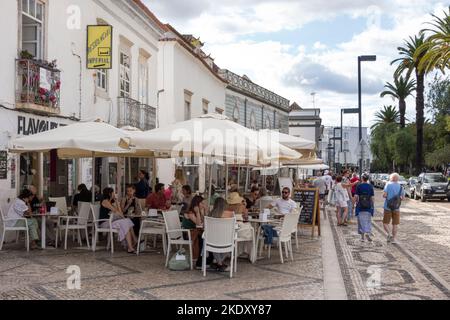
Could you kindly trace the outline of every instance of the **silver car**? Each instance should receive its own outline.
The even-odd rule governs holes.
[[[415,185],[417,182],[418,177],[410,177],[407,182],[407,183],[404,188],[405,190],[405,195],[410,198],[414,198]]]

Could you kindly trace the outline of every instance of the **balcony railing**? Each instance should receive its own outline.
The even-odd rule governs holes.
[[[58,114],[60,113],[60,91],[61,87],[60,74],[60,70],[57,69],[44,62],[30,59],[16,59],[16,106],[20,109],[26,109],[43,113]]]
[[[118,127],[130,126],[135,127],[144,131],[149,130],[156,128],[156,109],[148,105],[140,103],[140,102],[130,98],[122,97],[118,97]]]

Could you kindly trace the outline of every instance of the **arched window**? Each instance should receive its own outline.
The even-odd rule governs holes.
[[[250,116],[250,127],[252,130],[256,130],[257,129],[256,122],[256,117],[254,111],[255,110],[252,110]]]
[[[239,122],[240,116],[239,107],[238,109],[237,103],[236,101],[236,104],[233,110],[233,121],[238,122]]]

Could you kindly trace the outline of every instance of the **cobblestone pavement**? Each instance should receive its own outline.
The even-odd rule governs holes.
[[[331,220],[340,265],[349,299],[418,299],[422,300],[435,299],[450,299],[450,292],[447,285],[443,282],[419,262],[400,245],[388,244],[380,223],[381,219],[381,211],[375,215],[373,233],[374,239],[372,243],[360,241],[356,223],[345,227],[336,227],[335,211],[330,210],[327,215]],[[445,226],[441,226],[438,230],[431,226],[420,226],[415,229],[416,234],[409,236],[422,245],[416,247],[415,251],[424,256],[428,255],[429,250],[437,253],[440,249],[440,245],[428,239],[426,247],[421,240],[424,236],[434,240]],[[403,216],[402,229],[403,234],[409,233],[408,224],[408,216]],[[410,208],[411,221],[414,217],[424,215],[415,208]],[[377,193],[376,207],[382,208],[381,194]],[[444,255],[449,251],[448,246],[445,252],[439,251],[443,256],[439,259],[448,259],[449,255]],[[399,238],[406,243],[407,239],[405,235]],[[405,202],[405,210],[410,205]],[[416,246],[412,243],[408,244],[412,247]]]
[[[401,245],[411,252],[442,277],[448,283],[450,283],[450,203],[446,201],[445,202],[435,201],[423,203],[419,201],[410,199],[406,199],[402,204],[401,215],[398,238]],[[381,210],[383,201],[381,192],[377,192],[376,201],[378,206]],[[377,215],[376,224],[382,228],[382,213],[380,209]]]
[[[118,251],[112,255],[104,250],[95,252],[80,249],[58,250],[52,249],[24,252],[22,245],[6,245],[0,253],[0,299],[145,299],[252,299],[273,300],[298,299],[324,299],[323,277],[320,238],[311,239],[309,232],[305,229],[304,235],[299,235],[300,245],[298,250],[294,247],[294,260],[280,264],[278,250],[273,249],[271,259],[258,260],[256,264],[251,264],[245,259],[238,259],[238,272],[230,279],[229,274],[209,271],[204,279],[200,270],[178,272],[170,271],[164,267],[165,259],[160,250],[148,249],[139,256],[133,255]],[[69,276],[66,272],[69,265],[78,265],[81,270],[81,290],[68,290],[66,282]]]

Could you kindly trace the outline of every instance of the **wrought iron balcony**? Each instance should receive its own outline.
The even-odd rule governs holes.
[[[60,92],[61,86],[60,75],[60,71],[50,64],[46,62],[29,59],[16,59],[16,107],[19,109],[24,109],[47,114],[60,114]]]
[[[118,97],[118,127],[130,126],[135,127],[144,131],[149,130],[156,128],[156,109],[148,105],[140,103],[139,101],[130,98],[124,97]]]

